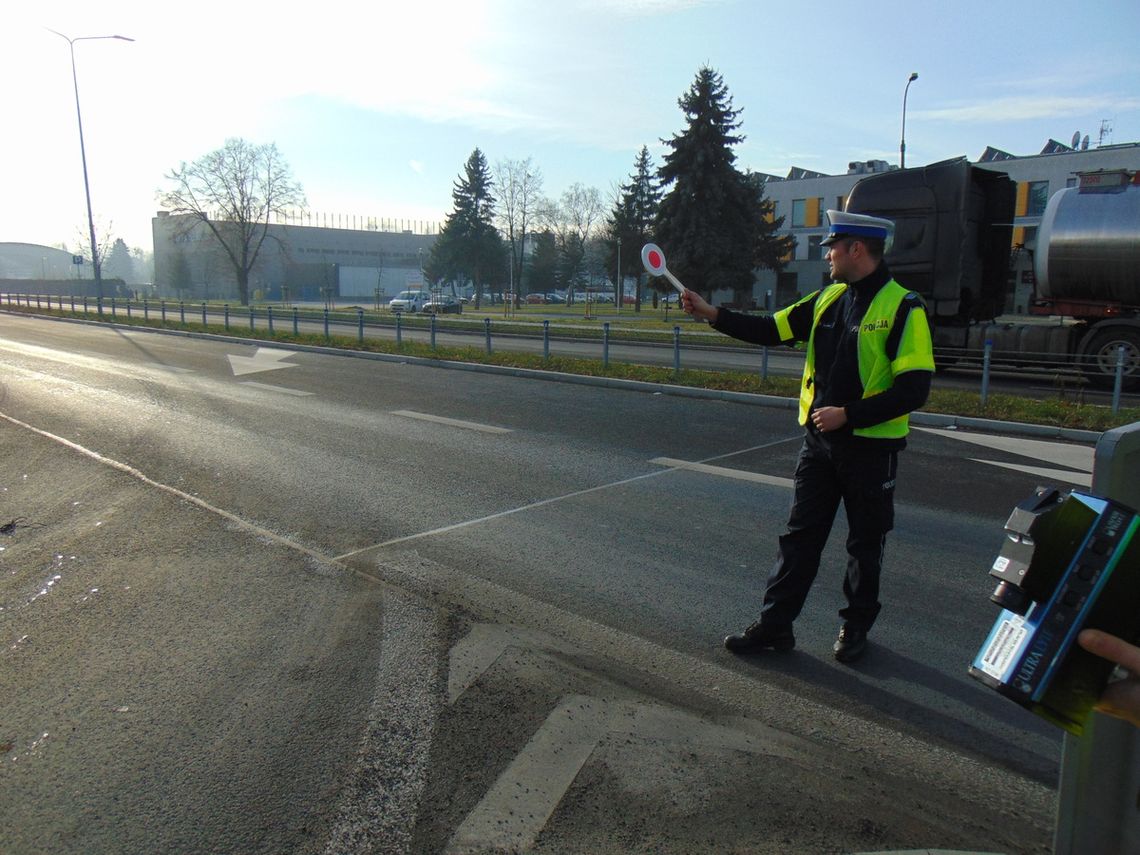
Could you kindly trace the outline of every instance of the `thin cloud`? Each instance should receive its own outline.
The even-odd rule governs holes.
[[[1119,98],[1110,96],[1082,97],[1031,96],[1006,98],[939,109],[929,109],[914,111],[913,116],[929,121],[941,121],[954,124],[968,124],[1015,121],[1062,117],[1108,111],[1118,112],[1140,108],[1140,98]]]

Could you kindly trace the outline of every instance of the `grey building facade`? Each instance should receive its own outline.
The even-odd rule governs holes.
[[[362,221],[360,228],[271,223],[250,278],[250,298],[256,300],[315,302],[320,301],[385,302],[404,289],[418,290],[423,283],[422,268],[438,235],[428,229],[384,231],[372,221]],[[152,219],[156,296],[192,300],[238,299],[235,271],[205,224],[190,216],[160,212]]]

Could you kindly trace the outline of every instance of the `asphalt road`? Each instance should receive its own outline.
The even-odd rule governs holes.
[[[101,663],[96,673],[108,728],[125,726],[140,682],[156,681],[146,719],[116,746],[146,755],[151,778],[119,757],[109,778],[124,791],[70,800],[55,778],[8,779],[27,787],[20,818],[46,824],[67,852],[67,841],[115,839],[108,811],[134,787],[153,826],[135,830],[173,841],[180,833],[238,852],[277,818],[296,814],[296,791],[338,793],[331,803],[367,800],[361,776],[362,732],[376,738],[394,687],[448,680],[419,659],[418,632],[454,642],[456,622],[392,594],[391,584],[473,615],[517,620],[587,645],[598,642],[612,660],[609,671],[645,667],[663,681],[652,693],[692,706],[694,696],[723,694],[723,703],[770,726],[844,751],[872,750],[904,762],[944,762],[949,787],[956,768],[981,764],[997,789],[1027,787],[1041,800],[1057,778],[1060,732],[974,682],[964,673],[996,616],[988,573],[1010,509],[1043,481],[1087,486],[1092,447],[964,432],[916,430],[900,463],[896,532],[889,538],[883,600],[870,654],[857,668],[838,665],[830,654],[842,599],[843,531],[835,531],[819,581],[797,626],[797,652],[778,658],[733,658],[719,644],[724,634],[752,621],[790,498],[788,482],[800,437],[791,411],[0,315],[0,429],[6,448],[24,449],[31,427],[57,438],[14,461],[8,454],[0,514],[34,524],[50,519],[44,491],[88,511],[66,545],[30,571],[0,553],[5,573],[0,665],[27,682],[35,704],[66,706],[70,694],[94,678],[73,657],[95,657],[144,612],[128,595],[103,596],[108,622],[59,615],[75,636],[53,637],[47,661],[24,665],[38,635],[41,607],[66,599],[72,608],[97,585],[67,588],[71,548],[98,567],[93,548],[112,565],[124,542],[152,555],[146,566],[131,565],[118,587],[134,584],[158,598],[170,595],[139,635],[129,634],[126,670]],[[435,826],[422,817],[394,835],[395,849],[338,847],[327,841],[351,839],[345,810],[277,827],[294,851],[479,851],[483,800],[460,788]],[[25,705],[1,700],[9,772],[66,744]],[[41,447],[61,439],[101,456],[84,485],[53,483],[68,476],[55,451]],[[203,755],[194,759],[164,751],[170,728],[197,727]],[[411,731],[387,756],[405,756],[393,776],[418,769],[427,749]],[[112,508],[99,508],[100,478],[135,479]],[[684,661],[674,684],[644,662]],[[438,775],[398,790],[412,801],[423,788],[445,789]],[[201,522],[186,517],[213,516],[212,541],[195,541]],[[381,627],[406,627],[398,641],[380,644]],[[115,518],[119,538],[100,533],[100,517]],[[99,755],[68,761],[89,775]],[[258,746],[258,763],[242,754],[243,736]],[[243,555],[240,566],[220,566],[210,557]],[[33,505],[27,479],[44,473]],[[1040,809],[1027,806],[1019,820],[1034,824]],[[13,851],[42,851],[20,836]],[[180,812],[167,801],[195,793]],[[43,673],[65,676],[44,688]]]

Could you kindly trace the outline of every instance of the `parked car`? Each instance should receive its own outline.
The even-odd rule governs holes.
[[[421,311],[425,313],[462,313],[462,304],[454,297],[450,295],[440,295],[423,304]]]
[[[431,296],[428,292],[420,291],[409,291],[401,291],[397,296],[390,301],[389,308],[392,312],[418,312],[423,310],[424,305],[431,300]]]
[[[533,293],[526,295],[525,300],[527,304],[544,304],[548,302],[548,298],[547,295],[540,293]]]

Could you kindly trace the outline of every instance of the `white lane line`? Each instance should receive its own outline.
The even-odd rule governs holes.
[[[665,457],[651,459],[651,463],[675,469],[690,471],[722,477],[789,488],[794,487],[794,481],[790,479],[723,467]]]
[[[503,434],[513,432],[509,429],[473,422],[454,419],[408,410],[391,411],[393,415],[475,431],[494,434]]]
[[[622,480],[580,490],[535,502],[489,515],[394,539],[362,548],[338,557],[336,561],[343,561],[357,557],[365,553],[406,542],[446,533],[502,518],[555,503],[643,480],[667,474],[673,470],[663,469],[658,471],[647,473]]]
[[[240,385],[252,387],[263,390],[291,395],[298,397],[310,396],[315,393],[251,381],[240,381]]]
[[[516,514],[571,499],[675,472],[679,468],[673,467],[659,470],[549,498],[482,517],[464,521],[434,529],[401,537],[355,550],[337,557],[338,562],[358,558],[366,553],[407,542],[450,532],[507,517]],[[762,450],[785,443],[789,439],[782,439],[768,443],[716,456],[708,459],[717,460]]]

